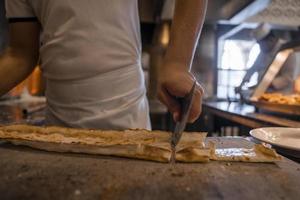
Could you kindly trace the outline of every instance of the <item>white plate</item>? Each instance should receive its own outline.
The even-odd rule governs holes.
[[[265,128],[262,128],[254,129],[250,131],[250,135],[256,139],[279,147],[291,150],[300,151],[300,128],[293,128],[273,127],[269,127]]]

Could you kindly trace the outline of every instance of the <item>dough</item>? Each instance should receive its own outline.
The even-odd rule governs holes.
[[[164,162],[169,162],[171,158],[170,136],[171,132],[158,131],[136,130],[114,131],[89,130],[83,129],[77,129],[57,127],[41,127],[25,125],[12,125],[8,126],[0,127],[0,138],[7,140],[16,145],[24,145],[49,151],[64,152],[71,152],[95,154],[119,156],[124,157],[143,159]],[[189,151],[194,151],[194,149],[204,149],[204,140],[206,136],[206,133],[189,132],[190,133],[184,133],[175,150],[179,152],[179,159],[183,160],[180,156]]]
[[[170,162],[171,156],[171,152],[170,139],[171,133],[162,131],[133,130],[117,131],[110,131],[79,129],[56,127],[41,127],[26,125],[12,125],[0,127],[0,138],[10,142],[16,145],[23,145],[48,151],[83,153],[116,156],[149,160],[161,162]],[[206,148],[204,141],[207,133],[191,132],[184,132],[180,141],[176,148],[176,160],[182,162],[207,162],[211,160],[224,161],[259,162],[272,162],[282,159],[273,149],[260,145],[256,145],[251,149],[236,148],[216,149],[212,141]]]

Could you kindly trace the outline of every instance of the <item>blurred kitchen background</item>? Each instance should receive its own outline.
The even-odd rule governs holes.
[[[300,56],[298,52],[300,44],[300,0],[208,0],[208,7],[205,22],[194,59],[192,69],[194,75],[204,88],[205,92],[202,115],[195,123],[186,127],[190,131],[208,131],[209,135],[229,136],[242,135],[247,135],[250,129],[269,126],[300,127]],[[175,0],[139,0],[139,6],[141,22],[141,31],[143,47],[142,63],[146,79],[152,124],[153,129],[170,130],[174,129],[174,123],[166,108],[156,99],[157,74],[161,64],[169,39]],[[43,81],[38,65],[31,76],[5,96],[1,97],[0,104],[0,120],[2,124],[9,123],[28,123],[43,125],[45,103]],[[7,43],[7,23],[5,17],[4,0],[0,0],[0,50],[2,51]]]

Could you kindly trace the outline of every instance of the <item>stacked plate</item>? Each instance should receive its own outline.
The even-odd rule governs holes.
[[[254,129],[250,131],[250,135],[254,138],[262,142],[270,144],[280,153],[289,157],[296,158],[299,162],[300,158],[300,128],[294,128],[274,127],[269,127],[265,128],[262,128]]]

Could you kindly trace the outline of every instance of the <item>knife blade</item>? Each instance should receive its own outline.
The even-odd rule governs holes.
[[[175,128],[172,134],[171,141],[172,154],[171,159],[172,160],[174,161],[175,157],[175,149],[181,138],[183,132],[186,126],[188,118],[190,112],[196,86],[196,81],[194,81],[193,85],[190,91],[185,97],[181,98],[178,99],[181,105],[181,114],[180,118],[178,122],[176,122]]]

